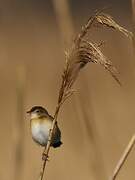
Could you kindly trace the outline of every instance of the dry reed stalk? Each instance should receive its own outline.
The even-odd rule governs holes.
[[[60,32],[60,34],[64,43],[62,44],[66,45],[65,44],[69,45],[71,42],[72,37],[73,39],[74,31],[73,24],[71,18],[72,20],[71,16],[68,3],[68,0],[52,0],[57,21],[59,26]]]
[[[17,79],[16,81],[17,85],[16,89],[17,103],[17,116],[15,124],[15,130],[17,133],[17,137],[15,149],[14,151],[16,156],[15,159],[15,172],[14,179],[17,180],[21,179],[22,176],[21,176],[23,164],[23,160],[24,144],[24,105],[25,87],[26,78],[25,75],[26,75],[25,68],[23,66],[19,66],[17,69]]]
[[[104,179],[107,177],[106,174],[103,157],[99,135],[97,129],[97,125],[96,125],[94,112],[93,105],[91,97],[90,90],[87,83],[87,77],[86,79],[84,75],[83,78],[82,83],[82,87],[87,94],[87,98],[85,98],[86,96],[86,94],[82,93],[80,94],[80,98],[77,99],[80,100],[80,111],[82,112],[83,118],[83,123],[85,127],[85,130],[89,138],[90,148],[91,146],[92,153],[91,157],[92,157],[91,161],[90,161],[93,168],[93,171],[95,179]]]
[[[132,8],[132,13],[133,19],[132,17],[133,21],[133,30],[135,33],[135,0],[131,0]]]
[[[57,118],[62,105],[74,92],[72,88],[80,72],[85,66],[87,63],[91,62],[102,65],[105,69],[109,71],[113,78],[120,84],[120,82],[117,76],[117,72],[113,65],[112,65],[111,61],[108,61],[107,59],[102,53],[98,45],[94,44],[91,42],[86,41],[84,38],[88,31],[95,22],[113,29],[117,30],[121,32],[125,35],[129,37],[131,37],[132,34],[122,27],[117,24],[109,15],[106,15],[100,12],[97,12],[96,14],[89,18],[89,19],[85,26],[83,26],[81,31],[77,37],[75,39],[72,46],[68,52],[66,54],[66,63],[62,76],[62,81],[61,86],[59,92],[58,100],[56,108],[54,115],[54,119],[50,131],[47,145],[43,153],[45,158],[43,162],[42,168],[40,174],[40,180],[43,180],[43,177],[46,165],[49,152],[51,143],[52,136],[55,126],[57,122]]]
[[[102,154],[103,156],[102,150],[100,144],[100,140],[98,134],[96,125],[94,119],[93,109],[91,104],[89,104],[89,102],[91,103],[90,98],[87,94],[87,99],[88,101],[86,106],[86,101],[83,95],[82,96],[79,100],[79,98],[77,98],[75,106],[78,110],[77,112],[81,113],[82,120],[81,118],[80,122],[81,120],[81,126],[84,130],[86,136],[87,134],[88,139],[86,147],[90,145],[89,154],[88,158],[86,159],[90,158],[90,166],[92,170],[91,172],[93,175],[94,179],[106,179],[107,176],[106,173],[103,158]],[[88,147],[87,150],[88,152]],[[87,89],[86,92],[87,93]],[[83,107],[82,105],[83,103]]]
[[[132,8],[132,12],[133,26],[133,36],[134,34],[133,38],[133,42],[134,54],[135,52],[135,0],[131,0]]]
[[[122,155],[115,168],[112,176],[110,179],[111,180],[115,180],[117,177],[124,164],[128,157],[131,151],[135,145],[135,133],[130,140],[126,148],[125,149],[123,154]]]

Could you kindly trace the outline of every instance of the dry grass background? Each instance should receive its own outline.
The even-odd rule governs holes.
[[[21,156],[23,157],[21,169],[21,174],[19,179],[37,179],[40,168],[42,148],[38,147],[31,139],[28,119],[25,115],[25,111],[34,105],[42,105],[46,107],[50,113],[54,113],[54,109],[57,101],[58,90],[60,85],[60,78],[65,61],[63,50],[63,43],[52,4],[50,1],[42,2],[44,1],[26,1],[0,0],[0,13],[0,61],[0,82],[1,80],[0,95],[1,100],[0,107],[1,118],[0,135],[1,139],[0,144],[0,180],[15,179],[15,174],[18,170],[18,166],[16,159],[16,145],[21,137],[20,133],[24,133],[24,139],[21,141],[23,145],[23,150]],[[51,150],[50,159],[46,171],[46,175],[49,180],[56,179],[63,179],[67,180],[80,179],[106,179],[111,175],[117,161],[135,130],[134,92],[135,88],[134,82],[135,76],[135,66],[131,41],[116,32],[99,29],[95,32],[93,28],[93,34],[88,37],[99,42],[104,39],[106,42],[103,49],[105,54],[109,57],[119,70],[123,86],[120,88],[110,75],[104,71],[102,67],[91,64],[83,71],[76,84],[76,88],[79,92],[73,97],[73,101],[69,101],[65,104],[59,117],[59,122],[62,132],[62,139],[64,143],[60,149],[55,150]],[[108,1],[104,1],[100,2],[96,1],[93,3],[86,1],[75,1],[70,1],[70,8],[73,22],[75,26],[75,32],[78,32],[81,25],[85,23],[90,14],[96,9],[108,5]],[[124,25],[127,29],[132,30],[132,9],[129,1],[111,1],[112,7],[108,12],[115,17],[120,24]],[[22,85],[17,82],[18,70],[22,65],[25,70],[22,70],[24,94],[22,93],[24,105],[20,107],[24,113],[23,129],[18,126],[18,95],[16,91],[17,87]],[[121,180],[134,180],[135,153],[133,151],[124,167],[120,173],[118,178]],[[94,138],[93,132],[88,130],[94,127]]]

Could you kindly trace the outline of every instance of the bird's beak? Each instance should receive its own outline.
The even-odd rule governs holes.
[[[29,111],[25,112],[29,114],[31,113],[29,109]]]

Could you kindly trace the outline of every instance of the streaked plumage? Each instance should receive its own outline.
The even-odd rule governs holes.
[[[53,117],[48,114],[47,110],[40,106],[35,106],[28,112],[30,115],[30,125],[31,129],[32,137],[34,141],[42,146],[46,146],[47,144],[48,139],[49,135],[49,132],[51,128],[53,120]],[[51,146],[55,147],[54,148],[58,147],[62,144],[61,139],[61,134],[60,129],[59,129],[57,124],[56,124],[53,135]]]

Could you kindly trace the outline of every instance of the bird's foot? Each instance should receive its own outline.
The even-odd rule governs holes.
[[[42,155],[42,160],[45,161],[45,160],[49,161],[48,157],[49,159],[49,157],[44,151]]]

